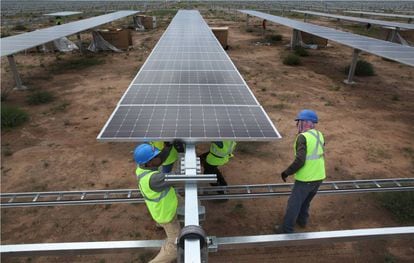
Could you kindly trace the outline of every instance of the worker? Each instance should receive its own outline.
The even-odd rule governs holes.
[[[175,190],[169,183],[165,181],[165,174],[160,172],[159,168],[165,160],[166,156],[162,156],[160,151],[155,147],[145,143],[136,147],[134,151],[134,159],[137,164],[136,173],[138,181],[138,186],[144,199],[148,209],[154,221],[164,228],[167,238],[156,257],[149,262],[152,263],[166,263],[175,260],[177,256],[175,241],[179,234],[180,230],[180,226],[176,216],[178,200]],[[165,147],[172,147],[171,145]]]
[[[222,173],[219,169],[219,166],[222,166],[228,163],[231,157],[233,157],[233,153],[236,146],[236,141],[222,141],[220,142],[212,142],[210,146],[210,150],[204,154],[200,155],[200,159],[201,163],[204,168],[204,174],[217,174],[217,182],[210,185],[217,186],[226,186],[227,183]],[[220,193],[224,193],[222,190]]]
[[[175,146],[171,145],[171,143],[169,142],[157,141],[151,141],[150,144],[155,147],[164,154],[164,153],[168,155],[164,162],[162,163],[162,167],[161,171],[164,173],[170,173],[172,170],[174,164],[178,158],[178,152],[184,152],[184,147],[182,143],[178,141],[175,141]]]
[[[294,145],[295,159],[291,165],[286,170],[281,173],[281,177],[284,183],[289,175],[295,174],[295,183],[288,201],[287,207],[282,226],[276,226],[276,233],[292,233],[296,224],[305,228],[308,221],[310,204],[317,192],[323,180],[326,179],[324,153],[325,141],[322,133],[315,129],[315,124],[318,123],[318,117],[315,111],[307,109],[300,111],[295,120],[298,130],[298,134]]]
[[[57,25],[61,25],[62,24],[62,20],[61,16],[56,16],[55,19],[55,24]]]

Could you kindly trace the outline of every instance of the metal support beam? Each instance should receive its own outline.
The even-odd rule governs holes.
[[[311,245],[338,242],[344,242],[379,239],[394,238],[414,238],[414,229],[413,225],[408,227],[399,227],[377,228],[332,231],[310,232],[287,234],[261,235],[251,236],[225,237],[217,238],[217,244],[219,249],[231,249],[256,246],[288,246]]]
[[[84,53],[83,49],[82,44],[81,34],[79,33],[76,34],[77,37],[79,49],[80,53],[82,54]]]
[[[246,247],[265,246],[287,246],[310,245],[316,245],[335,242],[347,242],[365,240],[387,239],[394,238],[414,238],[414,226],[408,226],[406,227],[398,227],[376,228],[349,230],[310,232],[287,234],[282,234],[224,237],[209,237],[210,242],[209,246],[210,252],[226,249],[238,249]],[[6,245],[0,245],[0,252],[2,257],[11,256],[28,256],[51,255],[69,255],[107,253],[121,252],[139,249],[158,249],[163,245],[163,240],[148,240],[138,241],[115,241],[93,242],[78,242],[56,243],[30,244]],[[187,262],[198,262],[193,260]]]
[[[17,193],[0,193],[1,204],[1,208],[30,207],[67,205],[90,205],[103,204],[126,203],[143,203],[144,200],[139,190],[135,189],[115,189],[113,190],[95,190],[73,191],[39,192]],[[414,178],[394,178],[390,179],[349,180],[345,181],[326,181],[322,183],[318,191],[318,195],[345,194],[355,194],[379,192],[414,191]],[[267,184],[237,185],[210,187],[199,187],[199,200],[236,199],[248,199],[287,196],[291,194],[292,183],[283,183],[281,184]],[[177,193],[184,194],[184,189],[181,187],[176,187]],[[217,194],[217,191],[223,191],[225,194]],[[185,168],[182,172],[185,173]]]
[[[187,182],[185,186],[185,226],[194,225],[199,225],[198,201],[197,184],[196,182]],[[198,239],[193,239],[187,238],[184,242],[184,262],[187,263],[191,262],[194,263],[201,263],[201,259],[200,242]],[[197,175],[197,166],[195,146],[194,144],[186,144],[185,161],[185,175],[193,177]]]
[[[306,12],[304,15],[304,22],[308,22],[307,21],[308,14]]]
[[[14,57],[13,55],[9,55],[7,56],[10,67],[11,70],[16,84],[16,90],[26,90],[27,88],[27,87],[22,85],[22,81],[18,72],[17,67],[15,62]]]
[[[300,46],[301,39],[300,32],[299,30],[295,29],[294,28],[292,32],[291,43],[291,48],[292,50],[296,48],[298,46]]]
[[[204,182],[213,183],[217,182],[217,175],[213,174],[208,174],[192,176],[186,175],[171,175],[169,174],[165,176],[165,181],[168,182],[193,182],[191,183]]]
[[[246,20],[246,28],[250,27],[249,26],[249,21],[250,15],[247,15]]]
[[[354,49],[351,63],[348,75],[348,77],[345,81],[344,79],[344,83],[350,85],[354,84],[353,79],[355,72],[356,67],[358,59],[358,56],[360,52],[360,50],[356,49]]]

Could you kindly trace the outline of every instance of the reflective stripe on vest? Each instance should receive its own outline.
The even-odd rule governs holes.
[[[316,138],[316,146],[313,152],[308,156],[306,156],[306,160],[315,160],[319,159],[323,157],[324,150],[324,146],[321,141],[320,138],[320,132],[315,131],[316,133],[316,134],[311,130],[307,131],[307,132]],[[321,147],[322,149],[322,154],[317,154],[318,152],[318,148]]]
[[[305,163],[295,174],[295,180],[305,182],[309,182],[322,180],[326,178],[325,166],[324,153],[324,138],[322,133],[316,130],[312,129],[305,132],[301,133],[306,139],[306,159]],[[297,138],[294,146],[295,154],[296,156],[296,148]]]

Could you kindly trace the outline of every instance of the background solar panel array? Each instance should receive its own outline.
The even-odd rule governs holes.
[[[188,142],[215,141],[228,139],[237,140],[262,140],[279,139],[280,135],[250,90],[198,11],[191,10],[180,10],[177,14],[132,82],[99,135],[97,139],[105,141],[137,141],[182,139]]]
[[[78,33],[94,27],[138,13],[138,11],[120,11],[99,16],[51,27],[17,35],[3,38],[0,39],[1,55],[2,56],[10,55],[30,48],[35,47],[60,38]]]
[[[405,46],[390,42],[341,31],[326,27],[303,22],[282,17],[276,16],[261,12],[250,10],[239,10],[240,12],[286,26],[317,36],[363,51],[382,57],[408,65],[414,66],[414,47]]]
[[[414,24],[403,23],[390,21],[386,21],[373,19],[355,17],[349,16],[345,16],[333,14],[303,10],[290,10],[293,12],[312,15],[325,17],[343,20],[346,21],[350,21],[375,25],[390,27],[404,29],[408,29],[413,30],[414,28]]]

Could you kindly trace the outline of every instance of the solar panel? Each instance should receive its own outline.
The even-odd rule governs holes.
[[[290,10],[293,12],[312,15],[325,17],[343,20],[347,21],[351,21],[361,23],[365,23],[375,25],[390,27],[404,29],[410,29],[410,30],[414,29],[414,24],[403,23],[388,21],[379,20],[363,18],[354,17],[338,15],[325,13],[309,11],[295,10]]]
[[[238,10],[241,12],[249,15],[254,16],[302,31],[323,38],[363,51],[382,57],[408,65],[414,66],[414,47],[405,46],[386,41],[376,39],[337,30],[330,28],[285,18],[251,10]]]
[[[180,10],[176,15],[121,99],[116,108],[98,136],[97,140],[108,141],[129,141],[170,140],[178,138],[188,142],[227,140],[269,140],[282,138],[279,133],[244,81],[232,62],[217,40],[208,26],[202,18],[198,11]]]
[[[55,40],[66,36],[75,34],[82,31],[99,26],[100,25],[138,13],[138,11],[120,11],[112,13],[68,23],[64,24],[17,35],[3,38],[0,39],[1,52],[1,56],[9,55]]]
[[[357,11],[344,11],[345,13],[362,14],[377,16],[390,17],[401,18],[414,19],[414,15],[406,15],[398,14],[380,13],[373,12]]]
[[[45,16],[69,16],[79,14],[83,13],[82,12],[74,11],[61,11],[63,12],[58,12],[45,14]]]

